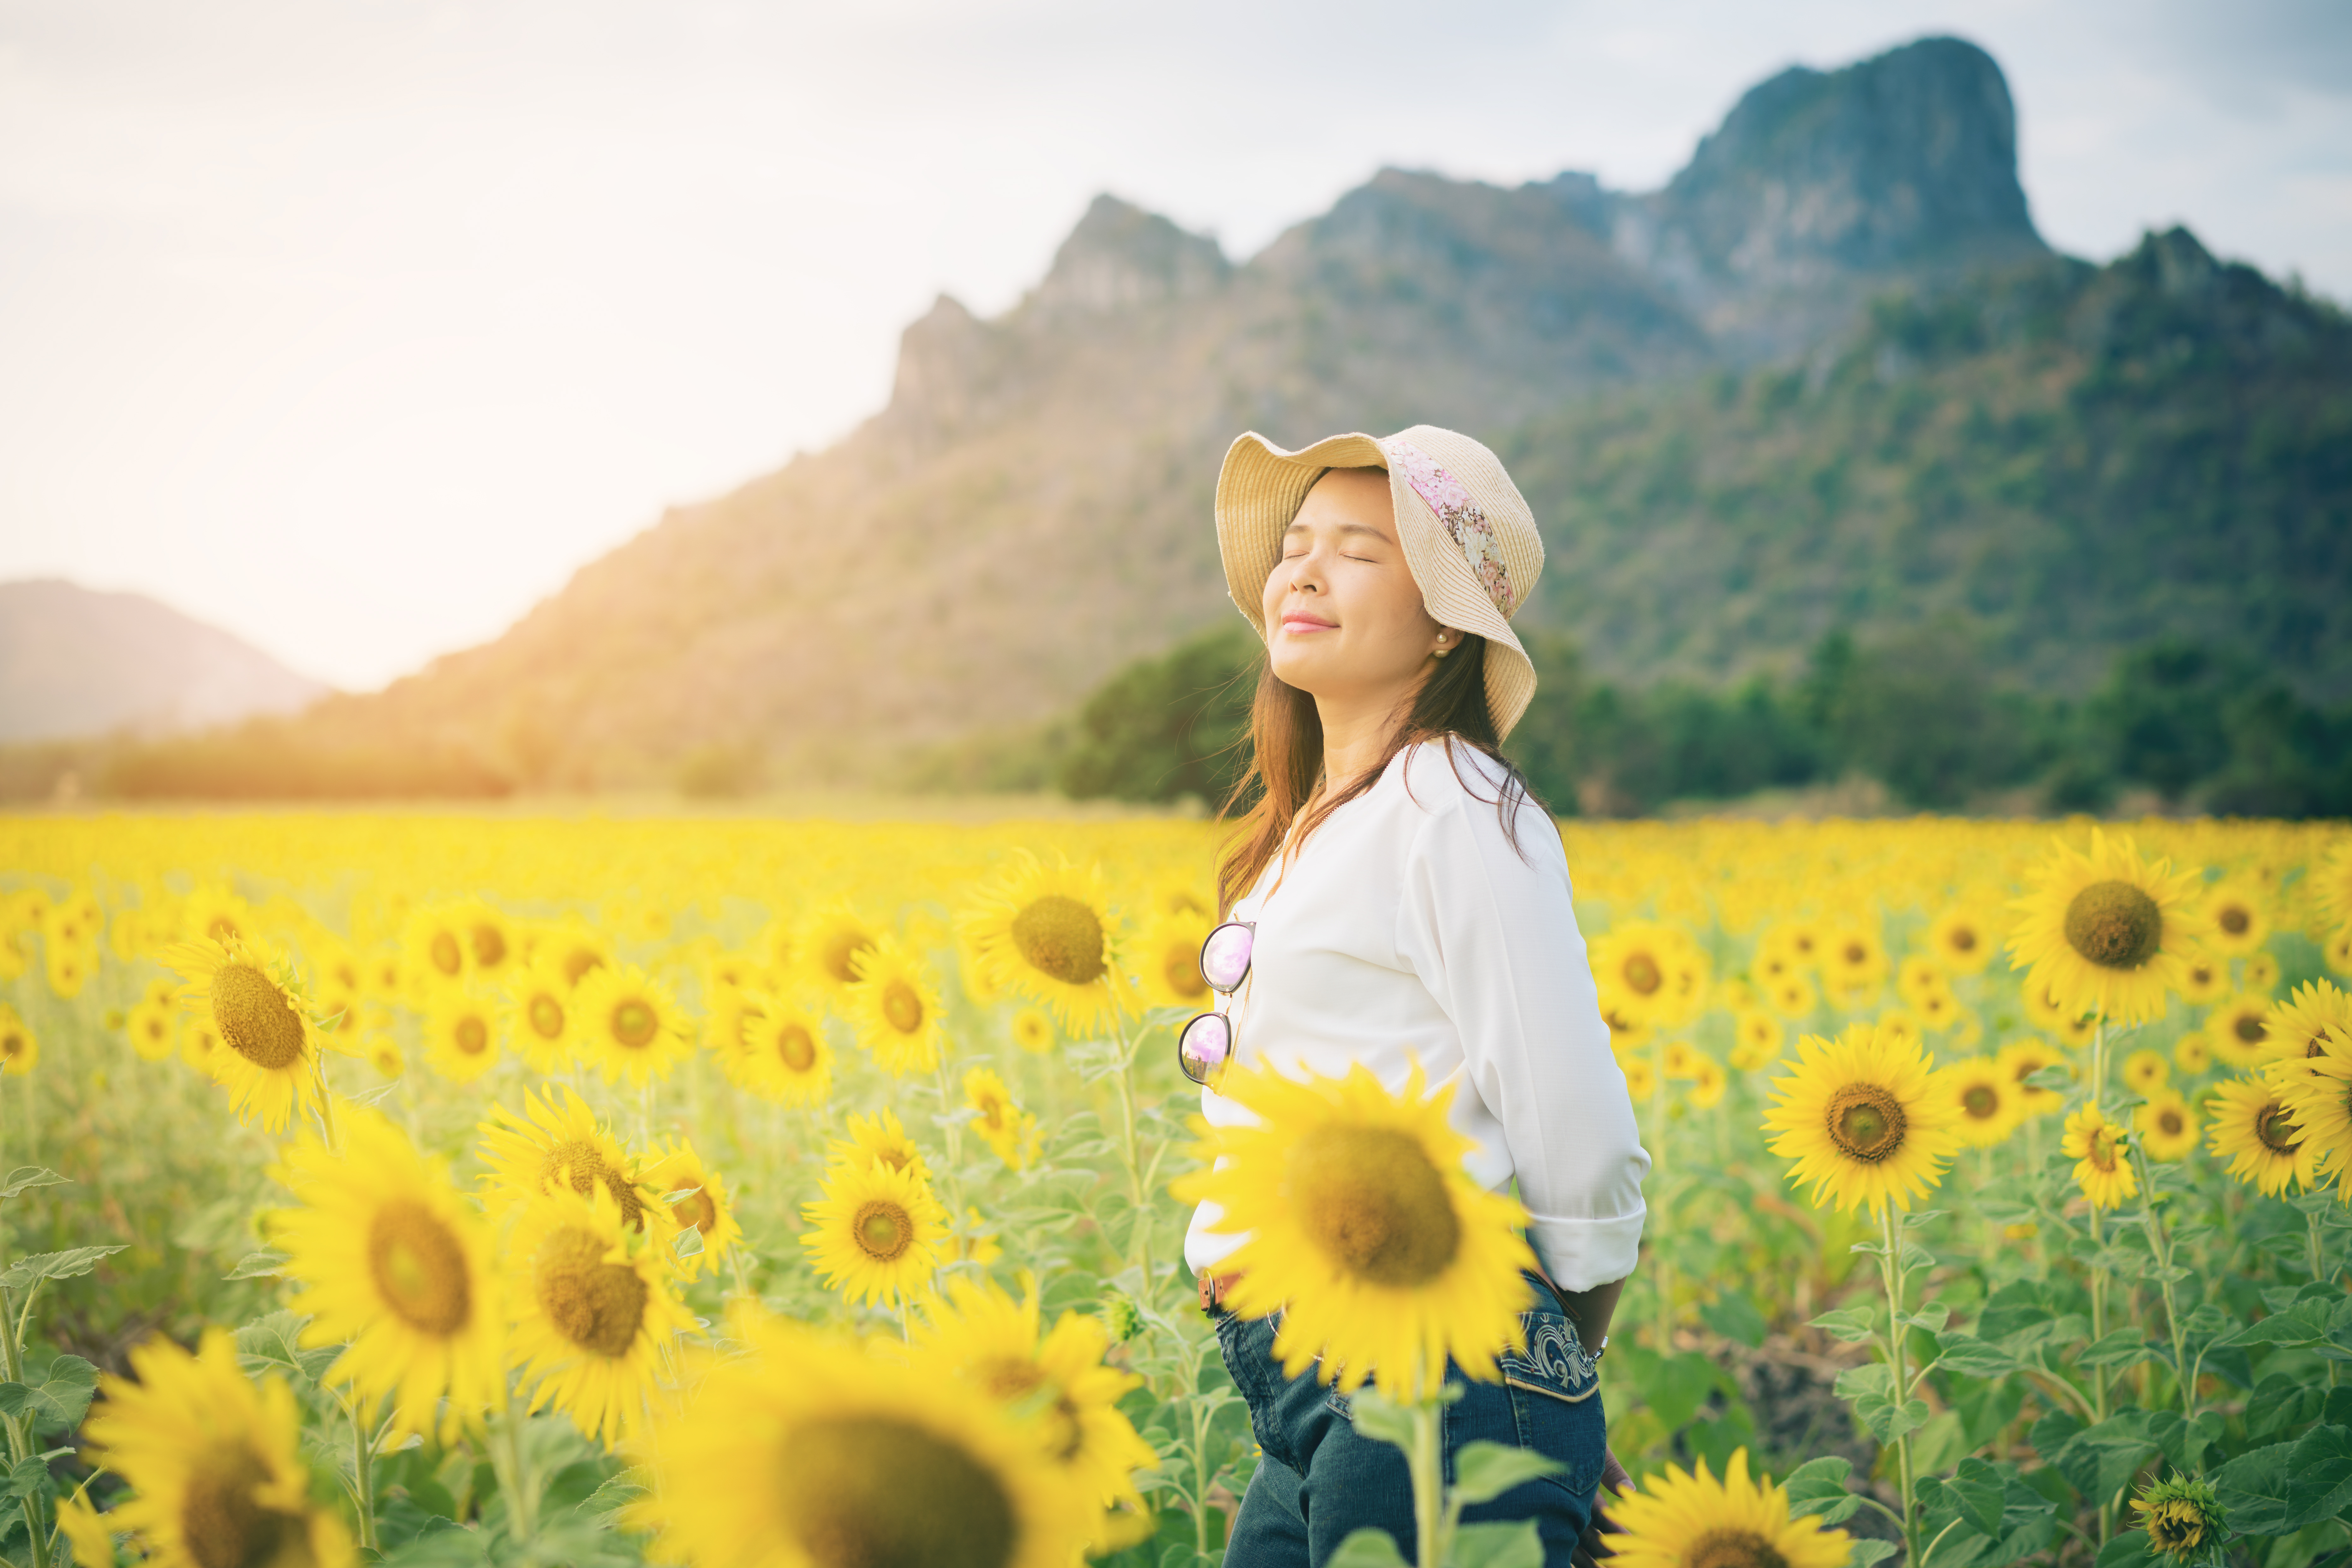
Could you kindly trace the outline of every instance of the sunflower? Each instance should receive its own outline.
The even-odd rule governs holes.
[[[1011,1017],[1009,1030],[1013,1044],[1025,1052],[1035,1055],[1049,1054],[1055,1043],[1054,1027],[1049,1015],[1043,1009],[1032,1006],[1017,1009]]]
[[[1687,1097],[1689,1105],[1697,1110],[1708,1110],[1720,1102],[1727,1088],[1727,1075],[1723,1066],[1711,1057],[1701,1055],[1690,1076],[1691,1085]]]
[[[1181,1007],[1205,1007],[1212,994],[1200,970],[1200,953],[1215,923],[1206,911],[1187,910],[1163,912],[1151,920],[1140,940],[1137,957],[1145,997],[1157,1005]]]
[[[2227,1511],[2221,1504],[2215,1486],[2200,1479],[2177,1475],[2152,1482],[2130,1505],[2140,1516],[2148,1554],[2184,1564],[2210,1561],[2226,1526]]]
[[[453,987],[440,989],[427,1012],[424,1030],[425,1061],[452,1082],[466,1083],[478,1079],[493,1068],[501,1057],[498,1008],[488,1000],[467,989]]]
[[[965,1074],[963,1083],[969,1106],[975,1112],[971,1126],[1006,1165],[1016,1171],[1024,1169],[1036,1158],[1041,1142],[1035,1115],[1021,1110],[1002,1078],[991,1069],[975,1068]]]
[[[2244,886],[2225,881],[2208,891],[2198,909],[2198,934],[2203,944],[2220,954],[2233,956],[2251,953],[2261,948],[2271,931],[2271,920],[2263,900]]]
[[[257,1386],[243,1373],[230,1331],[215,1326],[205,1331],[195,1355],[160,1335],[130,1352],[131,1378],[107,1374],[83,1431],[89,1462],[117,1472],[132,1491],[103,1518],[109,1529],[133,1532],[152,1568],[347,1568],[356,1561],[352,1542],[335,1510],[313,1505],[310,1471],[300,1457],[300,1422],[295,1400],[282,1381],[273,1377]]]
[[[1319,1361],[1319,1376],[1350,1392],[1370,1377],[1391,1398],[1413,1401],[1437,1390],[1450,1355],[1473,1377],[1494,1380],[1496,1353],[1517,1342],[1527,1289],[1519,1272],[1533,1264],[1519,1203],[1480,1187],[1462,1167],[1471,1142],[1449,1124],[1453,1085],[1429,1095],[1417,1065],[1397,1095],[1359,1064],[1346,1077],[1297,1082],[1262,1069],[1231,1074],[1222,1093],[1255,1115],[1254,1123],[1214,1128],[1199,1150],[1205,1165],[1176,1184],[1179,1197],[1216,1204],[1223,1212],[1214,1230],[1247,1237],[1231,1255],[1233,1308],[1245,1318],[1282,1311],[1275,1346],[1290,1377]]]
[[[1992,1147],[2005,1142],[2024,1116],[2023,1096],[2013,1076],[1994,1058],[1977,1057],[1956,1061],[1936,1076],[1942,1091],[1958,1112],[1952,1129],[1960,1142],[1976,1147]]]
[[[705,1163],[689,1141],[682,1139],[656,1154],[649,1162],[645,1179],[647,1185],[669,1204],[668,1212],[678,1239],[672,1247],[672,1256],[689,1279],[709,1268],[716,1268],[742,1240],[742,1233],[723,1178]],[[682,1241],[689,1228],[699,1236],[699,1246]]]
[[[1662,1474],[1654,1473],[1641,1491],[1622,1493],[1610,1502],[1608,1512],[1622,1532],[1611,1537],[1612,1568],[1843,1568],[1852,1551],[1852,1538],[1843,1531],[1825,1528],[1818,1517],[1791,1518],[1786,1489],[1749,1479],[1745,1447],[1734,1452],[1719,1482],[1701,1459],[1694,1475],[1670,1463]]]
[[[2306,1140],[2280,1085],[2261,1078],[2244,1077],[2216,1084],[2207,1103],[2213,1119],[2207,1136],[2210,1152],[2231,1161],[2229,1174],[2271,1197],[2283,1194],[2290,1183],[2307,1190],[2318,1184],[2321,1151],[2317,1143]]]
[[[715,1008],[731,995],[764,984],[767,975],[762,965],[751,955],[738,952],[721,951],[709,954],[702,965],[703,1001],[707,1009]]]
[[[274,1174],[295,1193],[300,1206],[273,1215],[270,1234],[288,1257],[282,1271],[304,1289],[294,1309],[312,1316],[303,1341],[315,1346],[349,1342],[328,1376],[353,1386],[368,1403],[390,1396],[399,1431],[434,1431],[436,1404],[446,1396],[445,1441],[502,1397],[501,1318],[487,1228],[476,1205],[453,1187],[444,1163],[421,1157],[405,1134],[375,1110],[352,1106],[343,1112],[340,1154],[309,1141],[288,1151]]]
[[[2183,1000],[2194,1005],[2208,1005],[2230,994],[2230,976],[2227,960],[2201,952],[2195,952],[2185,956],[2179,988]]]
[[[1119,1013],[1120,931],[1110,910],[1099,867],[1079,870],[1062,861],[1050,868],[1022,849],[1006,870],[977,890],[957,923],[987,985],[1048,1005],[1065,1029],[1084,1038],[1110,1025]]]
[[[252,941],[259,939],[261,927],[247,901],[231,890],[215,883],[196,888],[182,906],[180,926],[187,941],[226,942],[233,940]]]
[[[945,1300],[933,1298],[913,1336],[915,1363],[967,1384],[1012,1411],[1028,1414],[1039,1426],[1046,1454],[1102,1509],[1143,1507],[1133,1473],[1154,1463],[1157,1457],[1118,1407],[1120,1397],[1141,1384],[1141,1377],[1103,1364],[1111,1340],[1101,1321],[1066,1310],[1050,1331],[1041,1334],[1042,1316],[1034,1278],[1019,1300],[994,1285],[960,1279],[950,1281]]]
[[[913,1173],[928,1183],[932,1175],[921,1149],[910,1137],[895,1113],[886,1109],[872,1115],[850,1115],[846,1124],[852,1139],[846,1143],[833,1142],[826,1146],[829,1161],[867,1170],[877,1165]]]
[[[184,1016],[180,1032],[180,1052],[183,1062],[217,1082],[222,1057],[227,1053],[209,1012]]]
[[[2161,1163],[2183,1160],[2194,1150],[2199,1140],[2199,1121],[2195,1111],[2179,1090],[2166,1089],[2155,1092],[2134,1112],[2134,1125],[2141,1140],[2141,1146],[2149,1160]]]
[[[1979,973],[1991,962],[1997,944],[1991,923],[1972,905],[1957,905],[1941,911],[1929,925],[1926,940],[1929,955],[1949,973]]]
[[[2336,973],[2352,974],[2352,926],[2346,926],[2334,931],[2322,945],[2323,957],[2328,967]]]
[[[1792,973],[1770,984],[1766,994],[1770,1005],[1784,1017],[1797,1019],[1810,1016],[1819,1006],[1819,998],[1812,984],[1801,974]]]
[[[467,936],[453,910],[429,907],[414,912],[406,922],[402,945],[403,968],[411,986],[411,1001],[427,1005],[438,988],[461,984],[468,970]]]
[[[2047,1114],[2062,1107],[2064,1097],[2055,1090],[2036,1087],[2025,1081],[2049,1067],[2070,1067],[2066,1058],[2046,1043],[2030,1037],[2013,1042],[1997,1053],[1996,1061],[2019,1089],[2021,1120]]]
[[[534,1072],[544,1075],[558,1072],[572,1064],[578,1033],[574,992],[559,963],[543,952],[530,963],[512,965],[500,1019],[504,1038],[512,1044]]]
[[[793,944],[806,976],[831,997],[843,998],[857,979],[855,967],[857,957],[873,945],[881,932],[850,906],[836,903],[820,910],[811,916]]]
[[[575,989],[590,973],[614,966],[615,962],[608,940],[574,918],[544,933],[532,955],[534,963],[547,964],[562,978],[568,987]]]
[[[655,1384],[658,1360],[666,1344],[695,1325],[676,1295],[670,1269],[651,1241],[631,1229],[607,1192],[600,1187],[585,1196],[567,1189],[533,1199],[521,1212],[505,1244],[509,1265],[504,1285],[515,1358],[524,1380],[536,1383],[530,1407],[534,1412],[550,1405],[570,1415],[579,1431],[611,1447],[636,1426]]]
[[[1046,1422],[1023,1417],[961,1379],[753,1311],[732,1319],[730,1332],[750,1353],[709,1364],[690,1403],[659,1418],[646,1449],[653,1486],[628,1522],[657,1532],[657,1557],[698,1568],[834,1568],[840,1564],[953,1565],[957,1568],[1067,1568],[1080,1561],[1102,1510],[1045,1450]]]
[[[1923,1010],[1937,998],[1949,1003],[1951,997],[1950,984],[1944,972],[1933,960],[1915,953],[1903,959],[1897,969],[1895,989],[1904,1003],[1916,1010]]]
[[[389,1081],[402,1076],[405,1069],[405,1057],[399,1045],[389,1035],[379,1035],[373,1037],[368,1046],[367,1058],[381,1077]]]
[[[2180,1037],[2172,1048],[2173,1066],[2184,1075],[2193,1077],[2207,1071],[2212,1064],[2212,1048],[2209,1037],[2200,1031],[2192,1031]]]
[[[128,1015],[126,1027],[134,1051],[142,1060],[155,1062],[169,1058],[178,1049],[178,1008],[146,1001],[133,1006]]]
[[[1819,964],[1824,988],[1835,996],[1864,997],[1874,993],[1886,978],[1889,959],[1876,931],[1855,922],[1836,927],[1826,933],[1820,953]]]
[[[722,1070],[734,1085],[777,1104],[821,1106],[830,1094],[834,1053],[816,1009],[784,996],[751,989],[729,998],[711,1014],[706,1028]]]
[[[1696,1075],[1697,1061],[1701,1054],[1686,1040],[1675,1039],[1665,1042],[1661,1066],[1665,1077],[1670,1079],[1688,1079]]]
[[[1906,1008],[1888,1008],[1877,1020],[1878,1032],[1884,1037],[1902,1046],[1916,1047],[1923,1043],[1924,1030],[1916,1016]]]
[[[2151,1096],[2168,1084],[2171,1069],[2163,1054],[2154,1049],[2143,1047],[2131,1052],[2122,1064],[2121,1076],[2127,1088],[2142,1096]]]
[[[1647,1048],[1656,1031],[1652,1025],[1632,1018],[1622,1010],[1603,1005],[1601,1016],[1609,1031],[1611,1049],[1622,1064],[1638,1058],[1647,1059]]]
[[[1772,1084],[1779,1100],[1767,1113],[1766,1129],[1779,1133],[1771,1152],[1792,1159],[1791,1183],[1811,1184],[1816,1204],[1828,1197],[1842,1213],[1858,1207],[1909,1209],[1913,1200],[1940,1183],[1946,1163],[1958,1145],[1957,1110],[1938,1089],[1929,1059],[1915,1041],[1902,1041],[1872,1026],[1858,1024],[1832,1041],[1811,1036],[1799,1040],[1796,1068]]]
[[[916,1172],[878,1163],[864,1167],[844,1162],[830,1168],[818,1201],[803,1205],[803,1218],[814,1227],[800,1240],[827,1286],[840,1290],[853,1303],[878,1302],[895,1294],[911,1297],[928,1289],[947,1238],[948,1216],[925,1179]]]
[[[1661,1080],[1654,1064],[1646,1057],[1635,1057],[1621,1060],[1621,1068],[1629,1097],[1637,1105],[1649,1103],[1656,1095]]]
[[[489,1169],[482,1181],[491,1193],[493,1212],[509,1214],[541,1196],[564,1190],[584,1196],[600,1188],[615,1205],[624,1222],[640,1231],[652,1198],[630,1157],[577,1093],[566,1087],[562,1102],[526,1093],[524,1116],[498,1104],[478,1129],[483,1138],[479,1155]]]
[[[1922,1030],[1928,1033],[1938,1033],[1958,1025],[1965,1025],[1969,1016],[1948,989],[1926,994],[1911,1009]]]
[[[180,994],[185,1004],[209,1016],[224,1048],[211,1052],[210,1074],[227,1089],[241,1121],[258,1120],[267,1131],[281,1131],[298,1107],[306,1113],[316,1104],[319,1082],[315,1066],[321,1049],[315,1025],[281,960],[249,948],[241,939],[226,943],[211,941],[178,944],[167,950],[163,959],[186,979]]]
[[[38,1064],[39,1047],[37,1038],[12,1006],[0,1002],[0,1073],[19,1076],[29,1075]]]
[[[2303,1142],[2315,1152],[2319,1166],[2332,1177],[2341,1197],[2352,1205],[2352,1044],[2338,1042],[2324,1052],[2293,1063],[2294,1071],[2274,1071],[2271,1076],[2298,1126]]]
[[[2066,1119],[2061,1143],[2061,1155],[2076,1160],[2073,1174],[2093,1209],[2113,1209],[2137,1194],[2137,1177],[2127,1156],[2127,1136],[2124,1129],[2108,1121],[2098,1106],[2084,1104]]]
[[[934,1071],[944,1042],[940,998],[927,969],[894,937],[884,934],[856,954],[852,966],[856,978],[846,993],[846,1012],[861,1044],[882,1068],[897,1077]]]
[[[1751,1007],[1739,1012],[1735,1017],[1735,1041],[1730,1058],[1731,1066],[1744,1071],[1754,1071],[1769,1066],[1779,1058],[1785,1042],[1785,1029],[1778,1018],[1764,1009]]]
[[[1636,1025],[1653,1025],[1673,1021],[1678,1010],[1674,976],[1685,940],[1677,930],[1652,921],[1621,921],[1591,942],[1587,953],[1603,1007]]]
[[[2274,1058],[2269,1034],[2269,1017],[2273,1003],[2266,997],[2241,994],[2216,1006],[2205,1020],[2204,1030],[2211,1043],[2214,1054],[2228,1066],[2241,1069],[2258,1068]]]
[[[58,999],[70,1001],[77,997],[98,967],[97,951],[94,946],[78,943],[50,942],[45,948],[46,977],[52,992]]]
[[[2010,942],[2015,963],[2030,967],[2028,984],[2048,988],[2058,1005],[2077,1014],[2096,1014],[2112,1022],[2133,1023],[2160,1016],[2168,992],[2180,987],[2195,922],[2187,910],[2197,875],[2170,873],[2168,861],[2145,862],[2130,840],[2111,841],[2096,828],[2086,854],[2060,844],[2034,875],[2035,889],[2013,905],[2021,916]]]
[[[2297,987],[2287,1000],[2273,1004],[2265,1017],[2266,1048],[2274,1076],[2304,1076],[2305,1065],[2323,1057],[2352,1051],[2352,997],[2325,980]]]
[[[635,1087],[667,1079],[673,1069],[692,1056],[694,1045],[686,1031],[687,1016],[666,987],[648,978],[636,965],[593,970],[583,981],[572,997],[577,1010],[578,1053],[611,1083],[625,1079]]]

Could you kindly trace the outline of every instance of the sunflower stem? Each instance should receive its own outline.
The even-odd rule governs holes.
[[[521,1438],[521,1415],[516,1408],[510,1377],[501,1376],[503,1404],[499,1425],[500,1439],[493,1454],[494,1468],[503,1472],[499,1478],[509,1498],[509,1528],[519,1541],[528,1545],[535,1537],[537,1498],[532,1485],[525,1447]],[[498,1463],[502,1452],[505,1463]]]
[[[2157,1202],[2152,1169],[2143,1148],[2135,1141],[2130,1146],[2130,1157],[2138,1164],[2143,1213],[2158,1272],[2173,1352],[2176,1378],[2179,1382],[2183,1421],[2195,1422],[2194,1373],[2190,1369],[2186,1352],[2185,1334],[2171,1277],[2171,1243]]]
[[[338,1397],[352,1426],[355,1500],[358,1513],[360,1546],[372,1552],[378,1549],[372,1461],[373,1438],[367,1425],[367,1401],[356,1399],[347,1403]]]
[[[1904,1322],[1904,1262],[1902,1251],[1902,1218],[1891,1200],[1881,1205],[1880,1215],[1884,1248],[1881,1258],[1882,1277],[1890,1311],[1888,1344],[1894,1395],[1898,1415],[1907,1402],[1908,1382],[1906,1373],[1907,1331]],[[1921,1568],[1923,1561],[1914,1492],[1911,1440],[1907,1431],[1896,1437],[1897,1470],[1906,1568]]]
[[[1426,1568],[1443,1568],[1447,1557],[1441,1444],[1441,1405],[1434,1400],[1423,1400],[1412,1406],[1412,1442],[1407,1455],[1413,1493],[1416,1528],[1416,1563]]]
[[[330,1152],[341,1152],[338,1127],[334,1115],[332,1102],[333,1098],[326,1069],[326,1051],[322,1048],[313,1057],[313,1068],[318,1097],[318,1111],[323,1137]]]
[[[1136,1043],[1128,1023],[1125,1008],[1107,974],[1103,983],[1109,993],[1120,1047],[1120,1062],[1116,1079],[1122,1121],[1121,1157],[1129,1177],[1133,1215],[1129,1246],[1140,1273],[1140,1300],[1148,1310],[1156,1304],[1150,1246],[1150,1207],[1139,1146],[1134,1076],[1138,1054]]]

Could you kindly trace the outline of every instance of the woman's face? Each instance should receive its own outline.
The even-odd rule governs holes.
[[[1401,702],[1422,678],[1443,629],[1428,614],[1398,539],[1387,475],[1372,470],[1332,469],[1317,481],[1285,535],[1282,554],[1265,584],[1263,603],[1271,667],[1279,679],[1326,702]]]

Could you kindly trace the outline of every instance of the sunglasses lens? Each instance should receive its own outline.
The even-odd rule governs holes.
[[[1209,1013],[1195,1017],[1187,1026],[1179,1040],[1180,1058],[1187,1075],[1195,1081],[1205,1084],[1214,1081],[1230,1056],[1233,1041],[1232,1020],[1223,1014]]]
[[[1244,924],[1231,921],[1213,930],[1202,946],[1200,969],[1209,986],[1220,991],[1228,991],[1238,986],[1249,969],[1254,942],[1254,930]]]

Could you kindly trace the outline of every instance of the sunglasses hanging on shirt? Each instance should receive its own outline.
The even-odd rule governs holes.
[[[1226,1011],[1207,1011],[1192,1018],[1180,1033],[1177,1043],[1180,1064],[1189,1079],[1214,1090],[1229,1066],[1238,1041],[1234,1021]],[[1255,936],[1255,922],[1227,921],[1217,926],[1203,942],[1198,962],[1202,977],[1212,991],[1228,1000],[1250,973]]]

